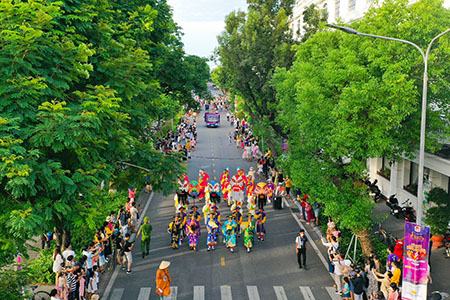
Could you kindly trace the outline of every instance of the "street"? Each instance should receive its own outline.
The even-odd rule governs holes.
[[[271,205],[267,205],[267,236],[264,242],[256,240],[254,250],[247,254],[242,244],[242,239],[238,238],[238,247],[236,253],[231,253],[220,243],[216,251],[206,252],[206,230],[203,225],[198,252],[190,251],[185,242],[177,251],[169,247],[170,238],[167,232],[167,226],[174,213],[173,195],[164,196],[154,194],[145,215],[149,216],[153,229],[149,256],[143,260],[141,255],[139,241],[135,245],[133,253],[133,272],[129,275],[117,268],[101,299],[117,300],[126,299],[156,299],[155,288],[155,274],[160,261],[164,259],[171,262],[169,269],[172,279],[172,299],[248,299],[252,300],[263,299],[336,299],[331,278],[323,264],[310,245],[307,249],[307,270],[299,270],[296,260],[294,241],[300,227],[287,206],[282,210],[273,211]],[[241,153],[234,144],[228,142],[228,133],[233,129],[226,120],[225,113],[221,114],[221,126],[217,128],[206,128],[201,113],[198,119],[198,144],[188,165],[189,179],[196,179],[200,168],[205,169],[213,179],[218,179],[224,168],[229,167],[233,175],[237,167],[248,169],[251,165],[241,159]],[[220,206],[222,220],[230,213],[223,201]]]

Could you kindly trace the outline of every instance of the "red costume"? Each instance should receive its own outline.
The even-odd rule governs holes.
[[[199,179],[198,183],[199,189],[199,194],[198,198],[202,200],[205,196],[205,188],[207,187],[209,179],[209,175],[203,170],[200,170],[199,175]]]

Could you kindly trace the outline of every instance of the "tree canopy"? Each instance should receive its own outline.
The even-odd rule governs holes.
[[[362,182],[366,174],[368,157],[385,157],[392,162],[403,156],[414,156],[418,148],[423,64],[419,53],[407,45],[351,35],[338,31],[323,31],[315,34],[298,46],[295,61],[291,68],[278,69],[273,79],[280,103],[278,107],[278,120],[289,133],[290,154],[286,164],[295,182],[326,205],[326,214],[334,217],[345,227],[364,238],[363,242],[367,242],[367,229],[370,225],[373,204]],[[407,39],[425,48],[432,38],[450,26],[450,11],[442,7],[442,2],[437,0],[422,0],[410,5],[407,0],[388,0],[379,8],[373,8],[361,19],[350,25],[358,31]],[[430,150],[443,135],[448,137],[449,99],[448,89],[450,60],[450,39],[443,37],[434,46],[430,60],[430,83],[427,137],[427,145]],[[367,243],[362,247],[366,254],[369,248]]]
[[[206,83],[209,78],[209,68],[204,59],[185,55],[178,25],[173,21],[171,9],[165,0],[111,1],[88,0],[74,1],[29,0],[25,1],[0,1],[0,78],[0,203],[2,210],[0,217],[0,244],[1,252],[0,263],[5,263],[18,251],[25,253],[24,243],[33,236],[55,228],[60,232],[74,230],[83,215],[78,213],[89,208],[96,208],[104,212],[108,209],[107,188],[100,192],[100,184],[110,182],[119,187],[142,184],[144,176],[149,175],[155,188],[167,192],[173,189],[177,176],[184,169],[177,155],[167,155],[155,150],[150,128],[157,122],[173,119],[185,105],[192,105],[192,91],[203,93],[207,92]],[[139,170],[119,168],[119,161],[128,161],[151,170],[149,174]]]
[[[276,114],[277,100],[273,86],[271,82],[276,67],[289,67],[293,59],[292,47],[293,43],[291,31],[289,25],[289,17],[291,13],[293,0],[272,0],[268,1],[258,0],[248,0],[248,12],[237,11],[233,12],[226,17],[225,31],[218,38],[219,44],[218,53],[221,65],[220,73],[225,76],[220,77],[221,87],[227,88],[233,93],[245,99],[244,106],[245,111],[255,125],[262,124],[267,125],[273,135],[275,131],[281,133],[280,127],[276,122]]]

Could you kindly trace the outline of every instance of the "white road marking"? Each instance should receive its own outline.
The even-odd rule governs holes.
[[[194,286],[193,293],[193,300],[205,300],[205,287],[203,286]]]
[[[315,298],[310,288],[305,286],[300,286],[300,290],[302,294],[304,299],[307,300],[315,300]]]
[[[178,287],[176,286],[172,287],[170,287],[170,296],[167,297],[168,300],[175,300],[177,299],[177,295]]]
[[[121,299],[124,292],[124,288],[115,288],[112,293],[110,300],[119,300]]]
[[[103,294],[102,299],[108,299],[109,296],[111,292],[112,288],[119,273],[120,267],[121,266],[116,266],[116,267],[113,273]],[[149,206],[153,198],[154,194],[154,192],[152,192],[149,196],[146,204],[143,211],[142,212],[142,216],[145,216]],[[139,227],[141,223],[143,218],[142,217],[139,221],[138,225]]]
[[[141,288],[138,296],[138,300],[148,300],[150,299],[151,289],[152,288]]]
[[[220,287],[221,293],[221,300],[232,300],[231,286],[222,286]]]
[[[247,289],[249,300],[260,300],[260,297],[258,291],[257,286],[247,286]]]
[[[332,287],[325,287],[325,288],[329,295],[332,300],[339,300],[341,299],[340,296],[339,296],[335,293],[335,289]]]
[[[287,300],[287,297],[283,287],[281,286],[273,286],[277,299],[278,300]]]

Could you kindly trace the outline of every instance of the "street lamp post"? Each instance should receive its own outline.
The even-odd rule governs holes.
[[[394,41],[410,45],[417,49],[420,53],[423,59],[424,68],[423,79],[423,86],[422,99],[421,112],[420,135],[419,156],[418,179],[418,183],[417,196],[418,200],[417,213],[417,223],[422,225],[423,209],[423,200],[424,196],[423,187],[425,142],[426,113],[427,105],[428,68],[428,62],[429,56],[433,43],[442,36],[450,32],[450,28],[440,33],[431,40],[425,52],[416,44],[410,41],[396,38],[364,33],[360,32],[348,27],[331,24],[327,24],[327,26],[332,28],[337,29],[349,34],[353,34],[361,36]]]

